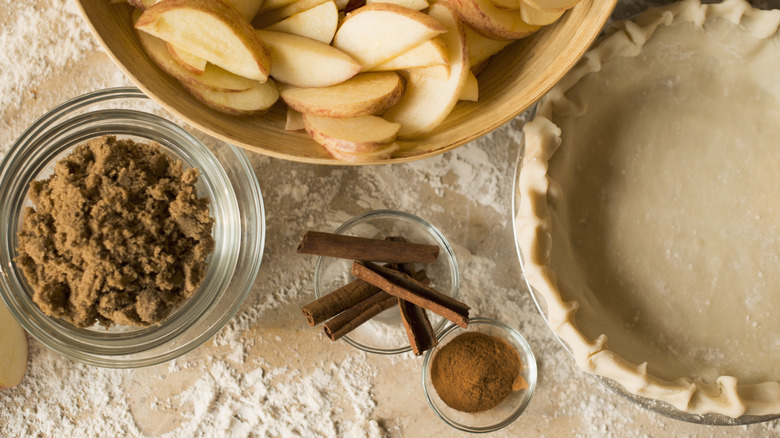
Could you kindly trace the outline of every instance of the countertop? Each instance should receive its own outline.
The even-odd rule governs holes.
[[[317,166],[284,161],[248,153],[262,189],[267,217],[267,236],[262,265],[251,293],[234,319],[210,341],[174,361],[143,369],[115,370],[90,367],[59,356],[32,339],[28,373],[20,386],[0,392],[0,436],[172,436],[320,436],[391,437],[464,436],[443,423],[425,403],[420,378],[422,359],[408,353],[393,357],[365,354],[342,342],[330,343],[318,329],[308,327],[298,308],[312,299],[315,258],[296,254],[296,247],[305,229],[331,231],[354,215],[373,209],[390,208],[416,213],[440,228],[453,246],[461,271],[461,298],[472,306],[474,314],[496,318],[523,332],[536,354],[539,373],[537,390],[525,413],[515,423],[493,436],[569,437],[574,436],[700,436],[705,437],[780,436],[778,421],[745,426],[713,427],[684,423],[646,411],[605,388],[593,378],[580,371],[546,327],[523,282],[513,239],[511,206],[512,182],[524,114],[487,136],[443,155],[408,164],[369,167]],[[88,91],[131,84],[95,42],[72,0],[0,0],[0,154],[4,154],[26,127],[53,106]],[[615,16],[626,17],[644,8],[647,2],[620,2]]]

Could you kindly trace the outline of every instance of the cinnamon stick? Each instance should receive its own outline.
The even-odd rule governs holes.
[[[355,303],[328,321],[324,326],[324,332],[330,339],[334,341],[347,334],[378,314],[397,304],[397,299],[376,287],[371,285],[376,291],[375,293],[361,301]],[[423,282],[430,282],[424,269],[414,273],[414,278]],[[397,265],[388,265],[389,268],[394,269]],[[347,299],[354,301],[354,297]]]
[[[402,318],[403,324],[413,352],[417,357],[425,351],[434,347],[438,344],[438,340],[436,336],[426,312],[424,309],[408,301],[398,298],[397,300]]]
[[[331,292],[316,300],[301,307],[302,312],[306,318],[308,324],[312,327],[329,319],[349,308],[370,297],[381,290],[377,287],[360,279],[356,279],[351,282]]]
[[[390,268],[398,270],[410,276],[415,277],[416,271],[412,263],[405,262],[403,263],[398,263],[397,267],[389,266]],[[389,236],[384,239],[391,241],[404,242],[409,242],[406,238],[402,236]],[[427,275],[424,271],[419,271],[424,273],[427,279]]]
[[[397,299],[383,291],[380,290],[369,298],[362,301],[331,319],[324,324],[324,332],[330,340],[335,341],[358,327],[376,315],[397,304]]]
[[[355,261],[352,266],[351,274],[378,287],[392,295],[410,302],[435,313],[464,328],[468,327],[468,318],[469,306],[432,288],[427,286],[404,273],[374,264],[376,263]]]
[[[434,347],[438,344],[438,340],[425,310],[405,300],[398,298],[398,304],[404,327],[413,352],[417,357],[425,351]],[[397,266],[399,271],[410,276],[419,281],[426,286],[430,286],[430,281],[425,270],[415,271],[414,266],[410,263],[402,263]],[[396,240],[405,241],[406,239],[401,236],[389,236],[387,240]]]
[[[421,244],[392,240],[367,238],[312,231],[307,231],[297,249],[298,253],[356,260],[363,260],[375,262],[400,263],[432,263],[438,258],[439,246],[435,245]]]

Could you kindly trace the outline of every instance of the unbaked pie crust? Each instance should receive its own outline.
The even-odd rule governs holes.
[[[647,11],[632,22],[614,23],[605,36],[539,105],[536,118],[525,126],[525,150],[518,188],[520,200],[516,229],[527,281],[546,301],[548,325],[570,348],[581,369],[615,380],[632,393],[670,403],[677,409],[695,414],[715,413],[730,416],[780,414],[780,62],[779,11],[761,11],[740,0],[730,0],[720,4],[703,5],[691,0]]]

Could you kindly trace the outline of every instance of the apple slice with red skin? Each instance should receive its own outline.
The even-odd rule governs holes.
[[[470,67],[464,25],[457,13],[456,5],[448,0],[441,0],[430,7],[429,14],[444,26],[448,31],[442,35],[448,49],[449,67],[439,66],[408,70],[407,90],[401,100],[383,115],[387,120],[402,124],[398,136],[402,138],[415,137],[435,129],[449,114],[461,95],[467,79]]]
[[[396,103],[403,94],[404,82],[396,72],[370,72],[360,74],[342,83],[328,87],[315,88],[291,87],[285,86],[281,91],[281,97],[288,106],[302,113],[316,115],[324,117],[354,117],[375,114],[379,114]]]
[[[356,9],[345,18],[335,36],[333,41],[333,45],[353,57],[366,71],[401,54],[446,31],[444,27],[434,19],[424,13],[393,4],[375,3]]]
[[[239,76],[260,81],[266,81],[270,68],[270,54],[246,18],[235,9],[218,0],[165,0],[146,9],[135,23],[135,28],[161,39],[175,46]]]

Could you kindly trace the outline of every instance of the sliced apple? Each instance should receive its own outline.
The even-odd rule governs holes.
[[[265,0],[262,4],[258,13],[262,13],[285,6],[294,2],[298,0]]]
[[[304,130],[303,117],[302,113],[295,110],[288,106],[286,116],[286,123],[284,129],[287,131],[297,131]]]
[[[399,55],[372,68],[371,71],[382,71],[401,70],[413,68],[427,67],[437,65],[447,65],[447,49],[442,37],[436,37],[426,41],[410,50]]]
[[[326,150],[335,158],[344,162],[360,163],[375,162],[385,160],[391,157],[393,153],[399,149],[398,144],[393,143],[381,146],[376,146],[372,151],[356,152],[352,152],[348,150],[344,150],[340,149],[336,146],[328,145],[323,145]]]
[[[127,0],[128,3],[135,8],[143,10],[157,3],[162,0]]]
[[[302,113],[328,117],[354,117],[372,114],[379,114],[396,103],[403,94],[404,82],[396,72],[374,72],[359,74],[348,80],[339,84],[328,87],[318,88],[284,87],[281,91],[281,98],[292,108]]]
[[[475,75],[469,70],[466,81],[459,97],[459,100],[472,101],[477,102],[479,94],[478,87],[478,81]]]
[[[247,20],[251,21],[255,16],[258,12],[263,3],[263,0],[222,0],[223,2],[232,7],[242,14]]]
[[[531,34],[538,30],[540,26],[530,25],[523,21],[521,14],[519,10],[511,10],[501,9],[495,6],[488,0],[454,0],[457,6],[458,13],[467,24],[473,29],[484,36],[495,39],[512,40],[522,38]]]
[[[19,324],[2,301],[0,299],[0,351],[3,351],[0,355],[0,390],[13,387],[19,384],[26,373],[28,362],[28,345],[27,336],[24,330]]]
[[[152,61],[164,71],[186,85],[197,85],[221,92],[232,92],[248,90],[255,85],[258,81],[247,79],[226,71],[211,64],[207,64],[202,74],[197,75],[186,69],[173,59],[168,50],[165,42],[144,32],[136,31],[137,35],[143,48]]]
[[[243,15],[250,21],[257,13],[263,2],[263,0],[220,0],[235,9]],[[163,0],[127,0],[128,3],[138,9],[143,10],[156,4]]]
[[[349,13],[366,5],[366,0],[336,0],[337,8],[345,14]]]
[[[511,10],[515,10],[519,9],[519,0],[490,0],[492,4],[501,8]]]
[[[287,33],[264,30],[255,31],[270,48],[272,61],[271,74],[274,78],[283,83],[300,87],[324,87],[340,83],[352,77],[360,71],[360,65],[347,54],[329,45],[313,39]]]
[[[429,6],[428,0],[366,0],[366,4],[383,3],[390,3],[405,7],[410,9],[417,10],[422,10],[428,8]]]
[[[362,65],[365,69],[369,69],[401,54],[444,32],[445,28],[433,18],[419,11],[412,10],[393,4],[376,3],[361,7],[346,17],[334,38],[333,45],[350,55]]]
[[[144,32],[136,31],[137,35],[143,48],[152,61],[164,71],[186,85],[197,85],[221,92],[232,92],[248,90],[258,82],[231,73],[208,63],[202,74],[197,75],[186,69],[173,59],[166,46],[165,42]]]
[[[514,41],[511,40],[499,40],[486,37],[478,33],[474,30],[467,26],[466,25],[465,29],[470,61],[470,66],[476,66],[499,52]]]
[[[267,79],[270,68],[270,56],[267,50],[247,19],[236,10],[217,0],[165,0],[146,9],[136,22],[135,27],[206,60],[228,71],[247,78],[262,81]]]
[[[303,12],[327,2],[331,0],[297,0],[294,2],[273,10],[263,12],[257,15],[251,24],[256,28],[264,28],[294,15]]]
[[[490,62],[490,60],[493,58],[489,58],[485,60],[476,65],[472,65],[470,69],[471,73],[475,75],[475,77],[479,75]]]
[[[381,117],[369,115],[351,118],[334,118],[322,117],[309,114],[303,114],[304,126],[308,134],[316,141],[322,145],[335,157],[347,161],[365,161],[380,158],[387,158],[398,147],[393,144],[400,125],[396,123],[389,122]]]
[[[551,24],[558,20],[565,12],[565,9],[550,12],[542,9],[538,9],[533,5],[525,0],[520,0],[520,5],[519,9],[523,20],[527,23],[533,25],[538,25],[543,26]]]
[[[207,63],[205,59],[198,57],[176,47],[169,43],[165,43],[169,53],[174,60],[187,70],[197,75],[201,75],[205,70]]]
[[[441,66],[410,70],[405,94],[397,104],[389,109],[384,115],[387,120],[402,124],[398,136],[407,138],[426,133],[432,130],[444,120],[457,102],[465,85],[469,72],[469,59],[464,26],[457,12],[455,4],[446,0],[442,0],[430,6],[429,15],[443,25],[448,30],[442,36],[448,48],[449,74],[442,74]]]
[[[553,12],[564,11],[573,7],[581,0],[521,0],[527,2],[531,6],[538,10],[541,10],[547,12]]]
[[[338,11],[335,2],[331,0],[309,9],[291,16],[264,29],[268,30],[284,32],[298,35],[314,39],[329,45],[335,34],[339,22]]]
[[[229,114],[238,115],[253,115],[262,113],[266,111],[278,100],[279,92],[277,87],[273,80],[270,79],[264,82],[256,82],[255,86],[247,90],[238,92],[221,92],[197,85],[185,85],[189,92],[208,106],[218,111]]]

